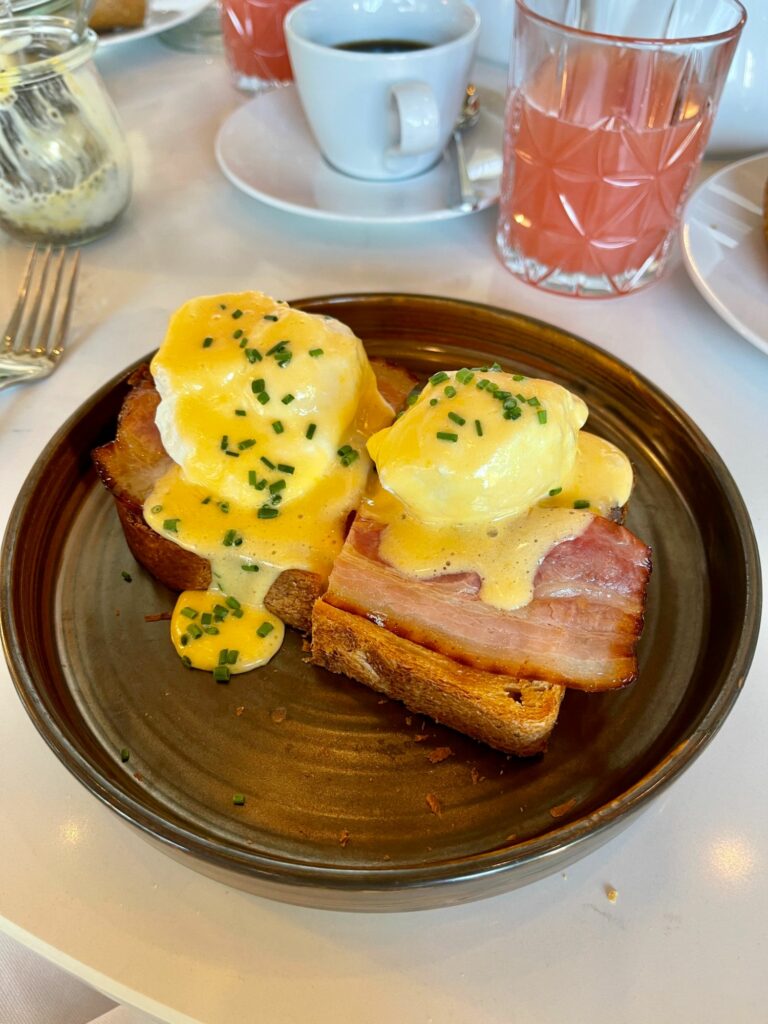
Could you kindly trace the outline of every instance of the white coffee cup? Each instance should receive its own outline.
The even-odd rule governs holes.
[[[297,89],[312,132],[325,158],[337,169],[356,178],[393,181],[423,173],[438,161],[450,138],[463,101],[478,38],[480,22],[476,11],[462,0],[309,0],[294,7],[285,18],[285,34]]]

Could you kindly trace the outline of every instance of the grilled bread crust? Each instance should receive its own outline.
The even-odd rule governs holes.
[[[335,673],[346,675],[387,696],[402,702],[413,712],[423,714],[506,753],[528,757],[543,752],[554,727],[565,691],[565,687],[538,681],[522,681],[469,667],[398,636],[363,617],[338,608],[321,599],[315,603],[312,619],[311,662]]]

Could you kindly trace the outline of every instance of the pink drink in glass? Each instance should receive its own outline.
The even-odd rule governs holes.
[[[497,244],[504,265],[530,283],[564,294],[597,297],[628,293],[657,278],[666,261],[679,217],[705,148],[719,92],[738,37],[738,30],[722,46],[710,46],[704,59],[697,59],[689,39],[683,46],[656,39],[652,44],[577,31],[556,39],[560,26],[551,22],[526,24],[527,3],[517,2],[524,10],[517,40],[518,75],[512,79],[507,108],[504,162]]]
[[[222,30],[227,59],[238,87],[252,91],[257,91],[290,81],[293,77],[283,32],[283,19],[287,13],[299,0],[222,0],[221,12]]]

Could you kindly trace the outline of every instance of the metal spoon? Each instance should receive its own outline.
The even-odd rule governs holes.
[[[467,85],[460,115],[454,127],[453,139],[456,155],[456,161],[459,181],[460,201],[457,208],[465,212],[471,212],[477,210],[480,204],[480,198],[474,186],[469,177],[462,137],[463,132],[477,124],[480,117],[480,102],[476,87],[473,83]]]
[[[79,42],[83,37],[95,5],[95,0],[76,0],[75,7],[75,14],[73,32],[73,38],[75,42]]]

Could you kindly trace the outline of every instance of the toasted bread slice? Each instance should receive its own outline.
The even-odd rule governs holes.
[[[106,32],[118,29],[136,28],[142,26],[145,20],[147,7],[146,0],[96,0],[89,18],[89,26],[97,32]]]
[[[521,756],[538,754],[544,751],[556,721],[565,690],[562,686],[536,681],[522,681],[469,667],[399,636],[363,617],[338,608],[320,599],[313,609],[311,661],[333,672],[346,675],[390,697],[403,702],[411,711],[423,714],[504,752]]]

